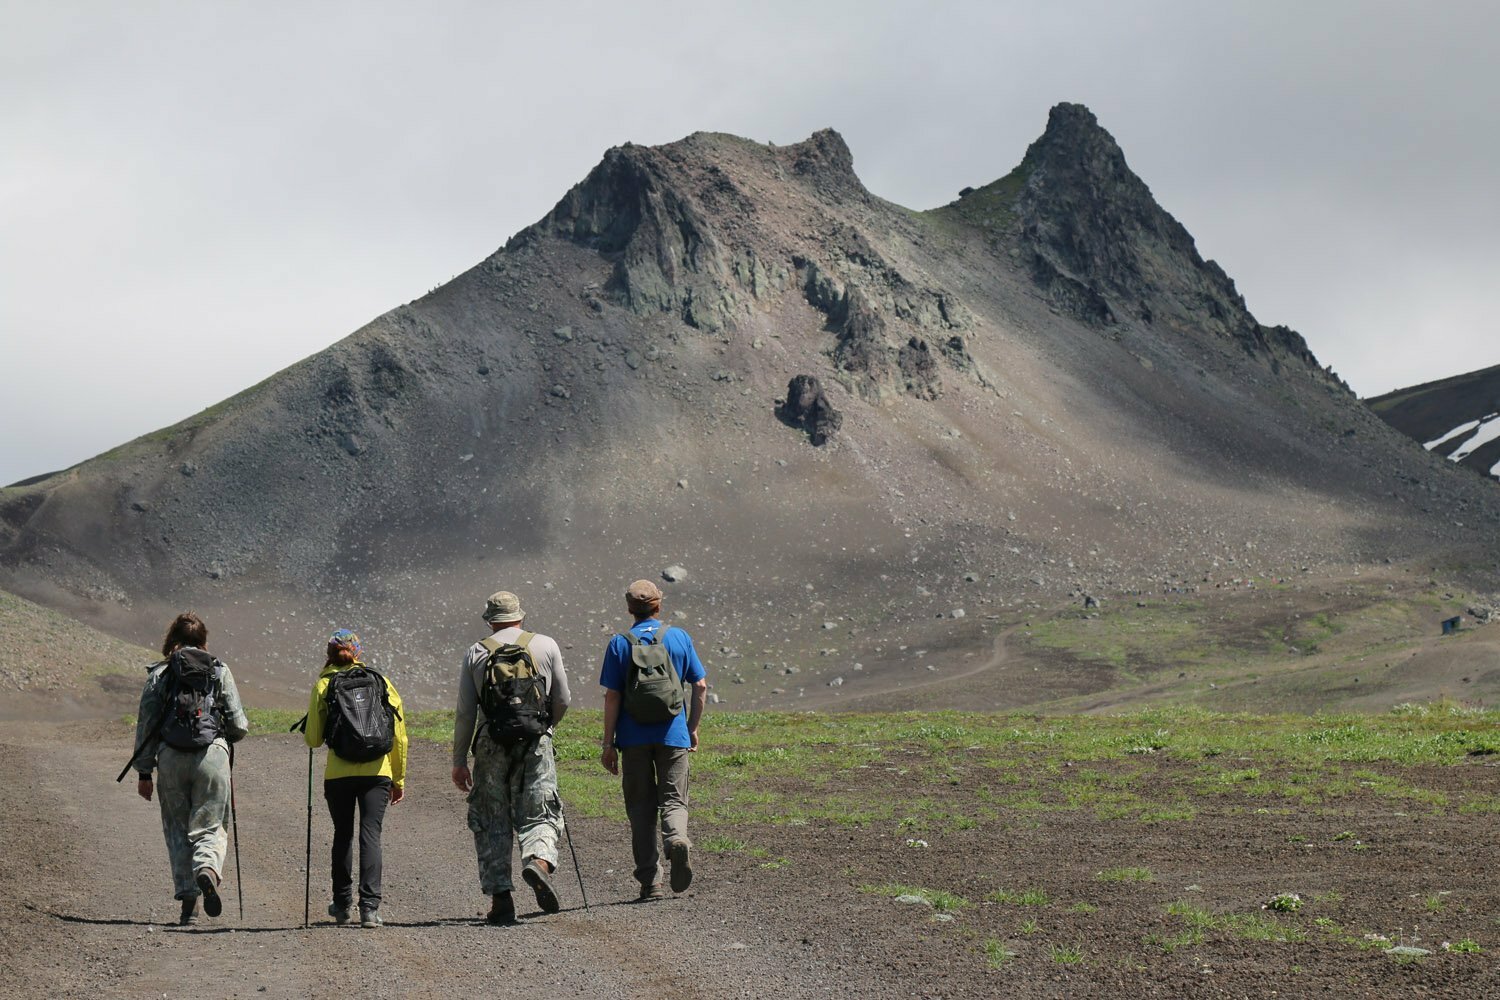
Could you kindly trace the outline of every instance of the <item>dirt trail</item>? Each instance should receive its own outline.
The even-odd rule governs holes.
[[[330,829],[318,786],[314,786],[313,927],[302,929],[306,756],[300,745],[286,738],[252,737],[241,745],[235,774],[241,859],[246,873],[243,923],[238,918],[233,874],[225,880],[225,916],[179,930],[156,806],[139,800],[131,783],[112,782],[130,748],[120,743],[121,727],[69,725],[0,724],[0,747],[10,767],[9,798],[0,814],[0,927],[4,932],[0,993],[16,997],[302,997],[341,994],[369,997],[540,996],[559,997],[867,996],[881,988],[870,982],[829,980],[812,968],[804,949],[783,948],[804,932],[747,904],[734,872],[716,870],[716,857],[699,851],[697,886],[683,896],[647,906],[634,905],[626,831],[601,821],[577,820],[573,833],[593,909],[583,911],[572,866],[564,859],[558,884],[565,910],[544,918],[525,887],[516,896],[523,924],[505,929],[488,927],[461,795],[448,783],[446,753],[434,744],[413,745],[411,797],[387,814],[384,929],[372,931],[335,927],[327,916],[326,855]]]
[[[635,905],[624,821],[576,818],[572,830],[593,908],[582,910],[571,864],[565,855],[557,884],[565,910],[545,917],[524,889],[517,896],[524,923],[511,929],[487,927],[462,797],[449,783],[446,747],[414,742],[409,798],[387,814],[384,929],[337,928],[325,915],[328,824],[320,794],[314,800],[313,927],[302,928],[307,753],[301,742],[284,734],[254,735],[240,745],[236,777],[246,916],[238,920],[234,872],[226,881],[226,915],[179,930],[156,807],[113,780],[130,748],[123,723],[0,723],[0,744],[10,779],[0,806],[0,997],[246,998],[265,997],[787,998],[838,997],[1243,997],[1277,995],[1488,997],[1500,990],[1494,932],[1500,889],[1488,860],[1496,840],[1496,766],[1484,758],[1452,766],[1335,766],[1318,778],[1350,787],[1317,809],[1272,795],[1193,795],[1190,821],[1143,821],[1128,808],[1110,820],[1097,808],[1069,808],[1045,787],[1029,802],[976,752],[931,761],[920,747],[888,746],[880,763],[843,770],[828,791],[871,803],[893,796],[926,818],[919,850],[903,822],[786,819],[713,828],[699,821],[693,891],[657,904]],[[1203,761],[1155,757],[1088,764],[1095,782],[1068,784],[1074,790],[1148,783],[1189,790],[1205,780]],[[1269,893],[1290,888],[1314,901],[1294,940],[1264,940],[1246,931]],[[1359,944],[1365,931],[1391,932],[1435,950],[1441,940],[1473,937],[1484,951],[1403,964]],[[882,887],[937,887],[966,899],[956,916],[894,900]],[[1170,908],[1186,905],[1222,921],[1179,947],[1160,943],[1193,932]],[[773,797],[805,779],[785,774],[726,794]],[[1099,880],[1100,872],[1129,866],[1153,873],[1140,884]],[[1008,900],[1001,891],[1046,890],[1037,906]],[[742,842],[718,854],[702,845],[715,835]],[[978,807],[1008,799],[991,817]]]

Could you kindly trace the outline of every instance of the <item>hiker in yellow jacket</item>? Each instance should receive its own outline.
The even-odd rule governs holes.
[[[358,806],[360,857],[359,907],[361,927],[379,927],[383,922],[380,916],[382,869],[381,834],[386,807],[403,801],[408,743],[400,696],[390,680],[367,668],[360,658],[362,650],[358,636],[346,629],[338,629],[328,641],[326,661],[311,692],[305,734],[307,746],[316,747],[329,740],[323,790],[334,828],[332,851],[332,902],[327,911],[339,924],[348,923],[353,899],[352,861],[355,810]],[[342,706],[337,724],[329,732],[330,688],[336,675],[344,673],[335,688]],[[335,744],[348,756],[341,756]]]

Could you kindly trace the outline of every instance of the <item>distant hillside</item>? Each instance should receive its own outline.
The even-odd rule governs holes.
[[[1420,442],[1431,451],[1484,475],[1500,479],[1500,365],[1397,391],[1367,400],[1372,410],[1393,427]]]
[[[144,678],[144,669],[158,659],[150,649],[124,642],[59,613],[0,590],[0,719],[26,717],[32,708],[46,704],[49,717],[61,707],[64,714],[90,714],[107,705],[132,705]]]
[[[1500,492],[1411,443],[1372,415],[1291,329],[1259,323],[1230,279],[1132,171],[1116,141],[1082,105],[1059,104],[1014,170],[929,212],[895,206],[864,188],[843,138],[827,129],[786,147],[704,132],[659,147],[617,146],[542,219],[453,281],[189,420],[133,440],[76,467],[0,492],[0,586],[123,635],[153,635],[183,606],[203,612],[242,684],[254,682],[289,705],[304,696],[331,627],[358,629],[377,668],[393,671],[418,707],[449,702],[460,652],[482,634],[482,599],[500,587],[519,592],[531,626],[558,636],[586,704],[604,641],[625,620],[622,592],[632,578],[667,576],[667,610],[692,631],[716,674],[716,694],[735,708],[807,706],[843,678],[899,677],[921,652],[941,666],[990,654],[996,629],[1088,595],[1178,594],[1233,578],[1350,577],[1369,565],[1461,566],[1468,576],[1500,575]]]

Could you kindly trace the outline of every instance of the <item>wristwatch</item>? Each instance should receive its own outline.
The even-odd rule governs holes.
[[[139,780],[142,781],[151,782],[153,779],[151,773],[138,773]]]

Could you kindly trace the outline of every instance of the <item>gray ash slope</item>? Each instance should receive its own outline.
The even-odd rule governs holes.
[[[1371,409],[1394,428],[1429,447],[1433,452],[1487,477],[1500,480],[1500,365],[1399,390],[1366,400]]]
[[[561,638],[584,677],[619,615],[623,584],[673,563],[687,570],[668,598],[710,654],[732,704],[780,704],[768,687],[798,668],[804,687],[901,658],[897,640],[953,650],[980,648],[986,619],[1058,602],[1077,590],[1108,594],[1201,579],[1429,558],[1449,545],[1492,573],[1498,505],[1492,490],[1389,430],[1288,329],[1258,324],[1230,281],[1130,171],[1118,146],[1081,105],[1059,105],[1016,171],[931,212],[910,211],[868,193],[840,136],[829,130],[786,148],[704,133],[662,147],[616,147],[549,215],[455,280],[204,413],[50,477],[0,492],[0,586],[148,643],[172,609],[192,604],[217,624],[217,644],[265,690],[300,691],[333,622],[365,632],[377,664],[399,669],[419,704],[442,701],[458,646],[474,638],[482,596],[501,586],[520,591],[535,625]],[[823,447],[777,417],[777,401],[795,374],[816,375],[840,420]],[[1465,511],[1461,529],[1427,511]]]

